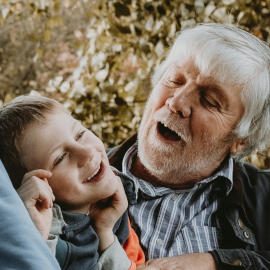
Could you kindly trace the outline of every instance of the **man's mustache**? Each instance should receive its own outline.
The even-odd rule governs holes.
[[[172,112],[165,107],[161,107],[154,115],[154,117],[155,121],[160,122],[166,127],[168,128],[177,134],[185,143],[189,143],[191,140],[191,135],[187,126],[181,119],[180,115]]]

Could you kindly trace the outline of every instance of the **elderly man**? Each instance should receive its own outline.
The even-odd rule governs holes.
[[[270,137],[270,50],[268,46],[252,35],[235,27],[216,24],[206,24],[184,31],[180,34],[164,62],[160,65],[153,77],[153,89],[146,106],[138,134],[138,140],[134,137],[109,153],[112,164],[122,171],[128,185],[133,185],[134,197],[129,199],[133,225],[139,235],[147,257],[149,260],[145,269],[171,270],[176,269],[270,269],[270,220],[268,210],[270,206],[270,173],[260,171],[249,165],[240,162],[237,158],[250,153],[253,149],[267,147]]]

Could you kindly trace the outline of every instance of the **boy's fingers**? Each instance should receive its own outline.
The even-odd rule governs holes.
[[[46,191],[50,199],[49,207],[52,207],[53,202],[55,199],[55,197],[52,190],[51,186],[49,185],[47,179],[46,181],[42,181],[41,186],[42,184],[45,188],[44,191],[46,188]]]
[[[41,179],[36,176],[31,177],[32,181],[26,182],[25,182],[18,190],[21,197],[24,198],[24,201],[29,201],[29,205],[32,205],[31,200],[33,200],[37,202],[37,206],[44,208],[48,208],[52,207],[53,202],[55,198],[52,190],[48,183],[48,181],[44,180]]]
[[[52,207],[53,203],[54,196],[50,189],[46,188],[42,189],[41,189],[39,193],[39,198],[38,196],[37,202],[41,204],[43,208],[47,208],[47,209]]]
[[[120,207],[126,208],[128,204],[127,198],[125,192],[121,179],[118,176],[118,182],[119,180],[118,185],[119,183],[118,188],[116,192],[113,197],[113,201],[115,204],[116,205],[120,204],[122,206]]]
[[[30,179],[34,176],[39,178],[42,179],[46,179],[51,177],[52,175],[52,173],[50,171],[41,169],[36,169],[38,170],[33,170],[26,173],[23,178],[22,183],[23,183]]]
[[[51,199],[50,201],[48,198],[43,198],[45,199],[41,199],[37,200],[36,205],[36,207],[40,210],[44,209],[48,209],[52,207]]]
[[[31,197],[33,198],[25,201],[26,206],[32,208],[32,207],[36,207],[39,210],[46,209],[50,208],[52,204],[51,195],[48,191],[48,190],[44,189],[46,190],[39,190],[38,196],[36,197]]]
[[[116,194],[117,194],[117,198],[126,198],[126,196],[125,191],[121,180],[118,176],[118,188]]]
[[[43,178],[45,179],[42,179],[47,185],[52,194],[52,199],[54,202],[55,199],[55,195],[54,197],[53,191],[51,187],[48,182],[47,178]]]

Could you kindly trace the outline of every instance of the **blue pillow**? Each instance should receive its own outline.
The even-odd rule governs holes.
[[[60,269],[60,268],[56,260],[52,255],[47,245],[33,224],[23,203],[13,187],[6,171],[0,159],[0,237],[0,263],[1,269],[26,269],[31,270],[42,269],[46,270],[51,269]]]

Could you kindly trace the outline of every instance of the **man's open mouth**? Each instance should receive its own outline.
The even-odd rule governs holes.
[[[103,162],[101,162],[99,167],[95,170],[95,172],[84,180],[83,183],[90,183],[99,182],[97,181],[101,180],[102,177],[101,176],[104,170],[104,167]]]
[[[157,130],[159,134],[163,137],[168,140],[175,141],[179,141],[181,140],[181,136],[180,136],[174,131],[164,125],[163,123],[159,122],[158,122],[157,126]]]

